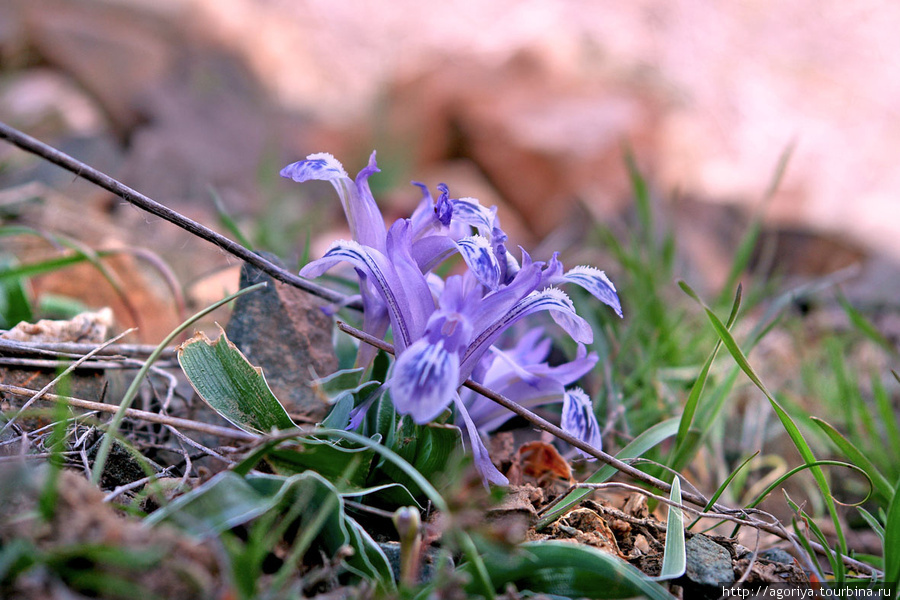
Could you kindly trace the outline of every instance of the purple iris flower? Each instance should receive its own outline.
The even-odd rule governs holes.
[[[450,200],[448,189],[442,183],[439,201],[434,201],[425,185],[417,184],[423,191],[423,199],[409,220],[403,236],[409,255],[399,256],[394,243],[388,249],[389,239],[384,220],[371,192],[368,181],[370,175],[379,171],[373,151],[366,167],[352,181],[339,161],[329,153],[310,154],[305,160],[292,163],[281,170],[281,176],[300,182],[315,180],[329,181],[338,192],[352,235],[352,241],[337,241],[324,257],[342,257],[356,266],[360,279],[360,293],[363,304],[363,331],[382,339],[390,326],[403,325],[396,318],[398,310],[390,304],[405,297],[402,292],[384,294],[385,288],[399,290],[403,278],[412,267],[410,257],[421,273],[426,273],[455,253],[461,254],[470,267],[486,285],[496,287],[499,277],[499,267],[491,262],[489,242],[481,235],[465,235],[472,226],[479,232],[489,231],[494,218],[495,210],[484,209],[475,199],[466,198]],[[357,366],[368,366],[378,350],[362,343],[357,358]],[[388,277],[382,281],[373,281],[374,270],[361,267],[360,263],[388,265],[386,269],[375,269]],[[325,271],[314,267],[300,274],[311,278]],[[401,334],[400,344],[408,343],[409,337]],[[423,298],[419,285],[418,298]],[[414,278],[413,287],[420,283]]]
[[[390,325],[397,358],[387,384],[395,409],[420,424],[428,423],[453,406],[462,423],[478,467],[486,481],[505,484],[507,479],[493,466],[465,402],[459,396],[458,389],[470,377],[503,332],[526,316],[545,311],[579,344],[592,343],[593,333],[587,322],[577,315],[569,297],[553,285],[568,283],[580,285],[621,314],[621,307],[614,287],[601,270],[581,266],[564,273],[556,254],[548,264],[533,261],[523,249],[521,265],[506,248],[507,237],[500,227],[494,209],[488,210],[471,198],[451,199],[446,186],[439,186],[440,195],[435,202],[425,186],[417,184],[424,191],[422,200],[410,219],[398,219],[385,234],[383,219],[368,188],[367,177],[377,170],[374,152],[367,166],[353,182],[332,155],[316,154],[282,169],[282,175],[300,181],[315,179],[329,180],[338,191],[354,237],[353,241],[336,241],[323,257],[304,266],[299,275],[316,278],[340,262],[348,262],[357,270],[364,307],[364,331],[382,338]],[[549,368],[536,359],[526,364],[536,368],[544,387],[565,395],[564,386],[582,375],[596,363],[596,355],[588,356],[582,346],[578,358],[566,367]],[[469,269],[442,282],[430,271],[449,257],[459,253]],[[487,412],[483,426],[508,417]],[[519,354],[528,357],[524,347]]]

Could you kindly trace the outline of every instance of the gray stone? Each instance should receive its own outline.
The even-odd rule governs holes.
[[[691,537],[686,543],[686,570],[685,577],[693,584],[697,586],[719,586],[732,584],[735,580],[731,557],[730,553],[724,548],[703,535],[698,534]]]
[[[794,558],[791,554],[784,550],[779,548],[770,548],[759,552],[758,556],[760,559],[789,565],[794,563]]]
[[[313,296],[301,290],[277,282],[254,267],[245,264],[241,269],[240,287],[244,288],[262,281],[269,282],[266,288],[238,298],[226,330],[228,337],[244,354],[252,365],[262,368],[269,386],[292,416],[316,422],[324,418],[329,406],[313,389],[310,384],[313,379],[330,374],[337,369],[337,360],[332,343],[333,322],[323,311],[323,304]],[[267,253],[260,253],[273,262],[279,262],[277,258]]]

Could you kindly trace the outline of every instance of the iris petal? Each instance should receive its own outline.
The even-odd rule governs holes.
[[[390,384],[393,403],[399,413],[410,415],[416,423],[422,424],[430,422],[442,413],[452,401],[458,387],[459,358],[457,354],[446,351],[442,339],[433,344],[422,338],[410,346],[397,358]]]
[[[461,255],[478,281],[490,290],[495,290],[499,287],[500,273],[500,266],[497,261],[487,239],[479,235],[462,238],[456,243]]]
[[[577,266],[568,271],[560,278],[555,278],[559,282],[573,283],[582,287],[598,299],[614,309],[619,317],[623,316],[622,308],[615,287],[602,270],[588,266]]]
[[[548,288],[543,290],[532,292],[516,304],[492,324],[479,333],[466,351],[461,369],[463,373],[468,374],[474,366],[473,362],[478,360],[503,331],[519,320],[531,314],[545,310],[550,311],[553,318],[576,342],[591,343],[593,339],[593,331],[587,322],[577,315],[570,299],[560,289]],[[504,289],[497,293],[503,293]]]
[[[392,326],[396,337],[403,341],[404,348],[410,341],[410,324],[409,309],[411,305],[406,296],[403,285],[384,255],[373,248],[368,248],[354,241],[339,240],[332,245],[322,258],[309,263],[302,268],[299,274],[304,277],[317,277],[340,262],[345,261],[350,263],[363,275],[371,281],[380,294],[387,307]]]
[[[282,177],[289,178],[296,182],[303,182],[313,180],[331,181],[348,176],[341,163],[329,153],[318,153],[307,156],[306,160],[299,161],[286,166],[279,172]]]
[[[464,405],[457,394],[455,398],[458,413],[465,425],[465,431],[469,440],[475,464],[481,474],[484,483],[487,488],[490,482],[499,485],[504,486],[508,485],[509,481],[494,465],[491,460],[488,452],[475,426]]]
[[[461,223],[475,227],[479,234],[485,236],[489,236],[494,226],[495,218],[495,210],[488,209],[481,205],[477,199],[471,198],[462,198],[451,201],[453,209],[452,220]]]
[[[599,450],[603,448],[600,428],[595,416],[590,398],[580,388],[573,388],[565,393],[563,404],[561,423],[561,428],[591,446]],[[596,458],[577,448],[579,453],[589,460],[594,460]]]

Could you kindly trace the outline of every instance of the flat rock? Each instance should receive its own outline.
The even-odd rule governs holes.
[[[254,267],[245,264],[241,269],[240,287],[244,288],[262,281],[269,282],[266,288],[238,298],[226,330],[228,337],[244,354],[251,363],[262,368],[270,388],[293,417],[316,422],[325,417],[329,407],[310,385],[311,380],[334,372],[338,365],[332,342],[333,323],[323,310],[323,304],[311,295],[303,291],[277,282]],[[279,259],[267,253],[266,258],[275,262]]]

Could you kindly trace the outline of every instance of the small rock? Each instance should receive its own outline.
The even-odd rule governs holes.
[[[270,388],[292,416],[318,421],[326,415],[329,407],[310,385],[310,381],[336,371],[338,362],[332,346],[332,320],[323,312],[321,303],[304,291],[277,282],[254,267],[245,264],[241,270],[240,287],[244,288],[261,281],[269,282],[266,288],[238,298],[226,330],[227,336],[244,354],[252,364],[262,368]],[[280,262],[272,254],[264,254],[269,261]]]
[[[686,569],[685,576],[688,581],[695,586],[710,587],[708,586],[720,587],[724,585],[730,585],[735,581],[731,557],[729,552],[724,548],[703,535],[698,534],[691,537],[685,544],[686,556]]]
[[[111,490],[117,487],[135,482],[148,476],[141,463],[120,441],[114,440],[111,445],[109,454],[101,476],[99,484],[102,489]],[[105,436],[100,436],[97,440],[88,450],[87,455],[93,464]],[[147,464],[154,470],[158,472],[161,468],[148,460]]]
[[[760,559],[785,564],[794,564],[794,558],[791,554],[784,550],[779,548],[770,548],[759,552],[758,556]]]

